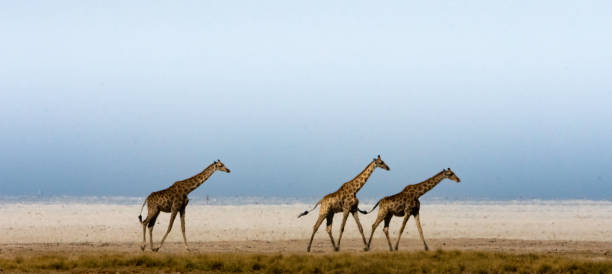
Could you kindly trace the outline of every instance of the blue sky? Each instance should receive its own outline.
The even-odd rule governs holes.
[[[612,3],[605,1],[395,1],[380,3],[364,1],[313,1],[298,3],[291,1],[189,1],[171,2],[132,1],[21,1],[0,3],[0,151],[0,195],[119,195],[142,196],[193,175],[220,157],[233,173],[214,175],[195,195],[229,196],[242,195],[317,197],[336,190],[340,184],[353,177],[379,153],[392,171],[377,170],[357,197],[374,198],[400,191],[405,185],[419,182],[449,166],[462,178],[462,184],[443,184],[427,195],[455,199],[576,198],[611,199],[612,135],[612,33]]]

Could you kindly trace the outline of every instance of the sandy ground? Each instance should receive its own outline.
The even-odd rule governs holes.
[[[490,239],[470,239],[461,238],[457,239],[428,239],[428,244],[432,250],[469,250],[520,253],[535,253],[561,255],[565,255],[595,259],[612,259],[612,242],[562,241],[518,240]],[[263,253],[304,254],[308,240],[297,240],[263,241],[253,240],[251,241],[228,241],[194,242],[190,243],[190,250],[186,251],[181,243],[173,242],[165,244],[160,253],[172,253],[176,254],[191,253]],[[35,243],[33,244],[0,244],[0,258],[13,258],[17,256],[27,257],[32,256],[60,254],[77,255],[118,253],[135,254],[142,253],[137,243],[51,243],[47,244]],[[341,251],[350,253],[363,252],[363,242],[359,239],[347,239],[342,241]],[[423,246],[419,239],[402,239],[400,246],[400,251],[423,251]],[[333,253],[330,240],[314,240],[312,250],[312,254]],[[375,239],[372,244],[371,252],[388,252],[386,240],[382,239]],[[142,254],[150,254],[150,249]]]
[[[526,201],[522,202],[430,202],[422,204],[421,217],[425,237],[432,249],[471,249],[505,251],[524,251],[568,253],[607,254],[612,250],[612,202],[582,201]],[[137,219],[140,204],[124,205],[101,203],[12,203],[0,203],[0,254],[36,252],[46,250],[77,252],[109,249],[116,251],[139,251],[138,246],[142,240],[142,231]],[[218,206],[190,204],[187,209],[187,238],[195,252],[303,252],[310,236],[318,213],[318,209],[304,217],[296,218],[300,212],[312,208],[312,204]],[[343,251],[360,251],[362,247],[361,238],[354,220],[349,217],[342,243]],[[410,219],[403,236],[400,248],[406,250],[418,250],[422,249],[414,221]],[[183,252],[179,217],[168,238],[164,251]],[[331,246],[324,224],[316,234],[313,252],[330,252]],[[159,241],[168,226],[169,214],[162,214],[158,220],[154,233],[154,240]],[[374,250],[385,250],[387,245],[381,226],[375,231]],[[368,215],[359,215],[367,238],[376,215],[375,211]],[[391,237],[395,241],[401,222],[401,218],[394,218],[390,227]],[[337,214],[334,220],[334,237],[337,238],[342,215]],[[362,209],[369,209],[373,205],[361,205]]]

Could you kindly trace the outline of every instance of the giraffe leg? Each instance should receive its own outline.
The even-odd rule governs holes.
[[[335,251],[337,251],[337,249],[334,238],[333,239],[332,231],[333,213],[331,213],[326,216],[327,221],[327,225],[326,230],[329,236],[333,246]]]
[[[142,224],[143,238],[143,242],[141,246],[141,250],[144,251],[146,247],[146,230],[147,226],[151,227],[153,226],[157,216],[159,213],[152,210],[149,210],[147,216],[143,222],[142,220],[141,226]]]
[[[184,246],[186,250],[189,250],[186,238],[185,227],[185,207],[184,207],[178,212],[180,213],[181,225],[182,234],[184,242]]]
[[[367,247],[367,244],[365,236],[363,230],[363,228],[358,217],[358,212],[356,211],[355,210],[352,214],[358,226],[359,231],[362,237],[362,238],[364,245],[364,248],[367,252],[367,250],[365,247]]]
[[[388,231],[391,218],[392,218],[392,215],[388,215],[384,220],[385,223],[384,224],[383,232],[385,233],[386,239],[387,239],[390,251],[393,251],[392,245],[390,239]]]
[[[155,251],[154,247],[153,249],[153,245],[152,234],[153,226],[149,226],[148,228],[149,232],[150,246],[153,251]]]
[[[313,227],[313,231],[311,236],[310,241],[307,248],[307,252],[310,252],[312,242],[315,234],[322,223],[323,221],[326,217],[325,215],[320,214],[318,219]]]
[[[415,217],[416,224],[420,235],[420,237],[424,245],[424,248],[426,251],[429,250],[429,249],[425,241],[423,234],[422,228],[420,222],[419,214],[418,213],[414,215]]]
[[[335,248],[335,251],[339,251],[341,239],[342,239],[343,234],[346,222],[349,215],[349,211],[347,210],[346,209],[343,213],[343,219],[341,225],[339,237],[337,244]]]
[[[146,231],[147,223],[144,222],[140,225],[142,225],[143,239],[142,245],[141,246],[141,250],[144,251],[146,247]],[[145,221],[147,220],[146,218]]]
[[[157,218],[159,214],[159,211],[156,212],[152,214],[149,214],[143,223],[143,227],[144,226],[148,227],[149,232],[150,246],[152,250],[153,248],[152,231],[155,224]],[[145,243],[143,250],[146,249],[146,245]]]
[[[406,212],[403,220],[402,225],[400,229],[397,241],[395,247],[396,252],[398,249],[399,243],[405,227],[410,215],[409,212]]]
[[[170,220],[167,231],[163,237],[158,248],[153,249],[153,251],[157,252],[162,246],[165,240],[172,228],[177,212],[176,210],[173,210],[170,217]]]
[[[379,224],[383,221],[384,217],[382,216],[384,216],[379,210],[379,214],[377,217],[376,221],[373,223],[370,237],[368,241],[367,245],[365,249],[365,251],[368,251],[370,247],[374,232]]]

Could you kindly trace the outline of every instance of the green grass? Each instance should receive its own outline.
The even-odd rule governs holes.
[[[17,272],[186,272],[243,272],[276,273],[298,272],[307,273],[458,273],[600,273],[612,273],[612,259],[602,259],[574,258],[566,256],[536,254],[517,254],[486,252],[434,251],[432,252],[410,252],[388,253],[384,252],[368,253],[310,254],[244,254],[226,253],[204,254],[163,254],[141,253],[130,254],[108,253],[77,255],[62,254],[38,255],[26,258],[20,256],[0,259],[0,271]]]

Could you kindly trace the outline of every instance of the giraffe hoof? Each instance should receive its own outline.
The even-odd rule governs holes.
[[[334,250],[336,252],[338,252],[340,250],[339,247],[335,247]]]
[[[159,248],[153,248],[152,251],[154,252],[158,252],[159,250]]]
[[[145,250],[145,246],[141,246],[140,248],[142,252],[143,251]]]
[[[365,252],[369,251],[369,247],[364,247],[364,251],[367,251]]]

